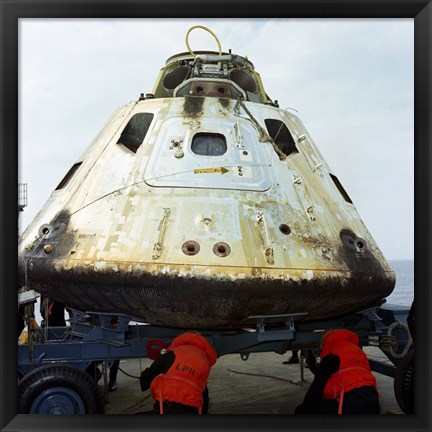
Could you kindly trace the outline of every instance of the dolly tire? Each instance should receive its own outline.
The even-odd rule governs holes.
[[[414,414],[414,350],[411,350],[404,356],[397,367],[394,380],[394,393],[399,406],[405,414]]]
[[[22,414],[96,414],[104,412],[104,403],[99,389],[96,383],[88,374],[76,367],[69,365],[63,365],[56,364],[52,365],[45,365],[34,370],[23,377],[19,384],[18,393],[19,399],[18,412]]]

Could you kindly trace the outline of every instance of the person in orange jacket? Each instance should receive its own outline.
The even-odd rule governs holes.
[[[153,412],[163,414],[207,414],[209,401],[207,385],[207,380],[212,366],[216,363],[217,353],[204,336],[196,332],[184,332],[174,339],[164,354],[162,354],[146,369],[141,373],[140,380],[142,392],[150,388],[155,403]]]
[[[359,339],[357,334],[348,330],[331,330],[322,333],[319,344],[322,348],[320,355],[321,360],[313,382],[305,395],[303,403],[294,410],[296,414],[380,414],[379,395],[375,378],[372,373],[367,357],[359,345]]]

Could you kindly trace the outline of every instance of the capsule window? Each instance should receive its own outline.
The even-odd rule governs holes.
[[[351,204],[353,204],[352,200],[351,199],[336,176],[335,176],[330,173],[330,177],[331,177],[337,188],[345,200],[346,201]]]
[[[138,149],[142,143],[148,131],[153,118],[155,114],[149,113],[137,113],[131,118],[126,126],[122,132],[117,144],[121,144],[123,145],[133,152],[136,153]]]
[[[75,164],[74,164],[62,180],[56,188],[55,190],[58,190],[63,188],[67,185],[78,169],[81,166],[82,162],[80,162]]]
[[[279,120],[275,119],[265,119],[265,123],[269,134],[281,151],[287,156],[293,153],[298,153],[294,140],[290,132],[285,123]]]
[[[192,141],[191,148],[192,152],[198,155],[209,156],[220,156],[227,152],[227,147],[226,140],[224,136],[220,134],[203,133],[199,133],[194,136]]]

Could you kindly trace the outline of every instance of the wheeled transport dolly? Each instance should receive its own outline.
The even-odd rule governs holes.
[[[96,380],[89,372],[93,365],[102,364],[109,368],[115,360],[149,357],[149,352],[171,342],[176,336],[190,329],[166,328],[136,322],[132,316],[84,312],[72,310],[69,325],[62,327],[48,327],[29,330],[28,344],[18,345],[19,403],[19,413],[42,414],[80,414],[103,413],[104,409],[103,397]],[[362,346],[378,345],[390,360],[391,364],[369,359],[372,370],[394,378],[395,396],[402,410],[408,414],[413,408],[413,397],[414,351],[408,327],[406,323],[409,310],[406,306],[386,305],[337,319],[314,322],[300,321],[306,314],[301,313],[281,316],[254,316],[244,319],[244,330],[199,330],[214,347],[220,357],[226,354],[238,353],[246,361],[250,353],[271,352],[282,354],[289,350],[301,349],[305,352],[310,369],[314,372],[317,344],[321,330],[342,328],[352,330],[359,335]],[[284,325],[276,324],[283,321]]]

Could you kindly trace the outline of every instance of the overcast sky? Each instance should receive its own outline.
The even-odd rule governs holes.
[[[31,222],[70,167],[74,164],[116,108],[152,90],[159,70],[171,55],[186,51],[185,36],[191,25],[205,25],[217,34],[223,49],[249,58],[260,74],[267,92],[273,100],[278,100],[281,108],[294,108],[332,169],[344,186],[369,230],[388,259],[412,259],[414,230],[414,107],[414,19],[99,19],[21,19],[19,25],[20,44],[19,141],[19,183],[28,183],[28,205],[20,216],[20,233]],[[217,50],[217,42],[207,33],[197,28],[190,35],[189,40],[192,50]]]

